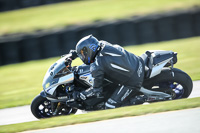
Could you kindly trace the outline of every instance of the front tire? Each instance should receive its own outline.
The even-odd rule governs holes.
[[[50,101],[40,95],[37,95],[34,99],[31,104],[31,111],[34,116],[39,119],[44,118],[48,118],[52,116],[51,105]]]
[[[34,99],[31,104],[31,111],[34,116],[39,119],[43,118],[47,118],[52,117],[54,116],[52,111],[51,108],[51,101],[46,98],[41,96],[42,95],[37,95]],[[72,108],[64,106],[63,107],[59,112],[57,115],[66,115],[75,114],[77,110],[77,109]]]
[[[156,86],[158,91],[162,91],[167,88],[170,89],[173,94],[171,92],[171,95],[173,95],[173,99],[187,98],[191,94],[193,86],[193,83],[189,75],[181,70],[176,68],[173,68],[174,76],[173,75],[170,68],[166,67],[168,68],[163,68],[163,69],[160,74],[150,79],[145,80],[143,84],[144,87],[151,90]],[[181,87],[181,91],[180,89]]]

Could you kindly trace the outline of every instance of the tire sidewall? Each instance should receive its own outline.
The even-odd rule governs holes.
[[[39,105],[45,101],[46,100],[48,100],[40,95],[37,95],[34,99],[31,104],[31,111],[34,116],[39,119],[44,118],[39,114],[38,109]]]
[[[154,83],[165,82],[170,82],[168,81],[176,82],[182,85],[184,89],[184,93],[182,97],[183,98],[187,98],[191,93],[193,86],[192,80],[191,80],[190,76],[181,70],[176,68],[173,69],[174,75],[173,77],[171,70],[169,69],[171,68],[163,68],[160,74],[150,79],[144,80],[143,86],[146,88],[151,89],[152,86],[156,84]]]
[[[51,115],[49,116],[44,115],[46,116],[42,116],[38,110],[39,106],[43,103],[45,102],[43,101],[50,101],[46,98],[41,96],[42,95],[37,95],[34,99],[31,104],[31,111],[34,116],[39,119],[43,118],[47,118],[52,117]],[[72,107],[72,111],[69,113],[71,114],[75,114],[77,111],[77,109],[73,108]],[[69,115],[69,114],[65,114],[65,115]]]

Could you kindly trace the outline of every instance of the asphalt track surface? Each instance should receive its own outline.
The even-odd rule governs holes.
[[[33,121],[39,120],[35,118],[32,114],[30,110],[30,106],[28,105],[26,106],[18,107],[5,109],[1,109],[0,112],[0,125],[5,125],[19,123]],[[198,97],[200,97],[200,81],[194,81],[193,84],[193,90],[189,98]],[[84,113],[79,110],[77,113],[78,114]],[[199,121],[198,123],[200,123]],[[199,113],[200,115],[200,112]]]
[[[159,113],[147,115],[132,117],[121,118],[90,123],[73,125],[65,126],[61,127],[51,128],[39,130],[30,131],[22,132],[25,133],[200,133],[200,125],[199,127],[200,119],[200,108],[196,108],[194,109],[190,109],[178,111],[173,111],[169,112]]]

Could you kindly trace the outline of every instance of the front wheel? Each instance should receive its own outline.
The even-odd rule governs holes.
[[[55,114],[54,116],[52,110],[51,105],[51,101],[45,98],[40,95],[37,95],[34,99],[31,104],[31,111],[34,116],[39,119],[43,118],[47,118],[55,116]],[[77,109],[72,108],[64,106],[62,106],[62,107],[56,115],[64,115],[75,114],[77,110]]]
[[[167,93],[171,95],[172,95],[172,99],[176,99],[187,98],[191,94],[193,86],[193,83],[189,75],[181,70],[176,68],[173,68],[173,73],[175,74],[172,74],[172,70],[171,72],[170,68],[163,68],[163,69],[160,74],[150,79],[145,80],[143,84],[144,87],[151,90],[160,91]]]

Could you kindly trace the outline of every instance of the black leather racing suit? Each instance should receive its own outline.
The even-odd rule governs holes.
[[[115,83],[119,84],[119,86],[116,90],[108,100],[106,104],[107,109],[108,108],[113,108],[121,106],[125,100],[126,101],[136,90],[139,90],[142,84],[144,76],[144,65],[143,61],[140,57],[133,54],[125,50],[125,49],[118,45],[113,45],[109,43],[104,41],[100,41],[101,49],[101,50],[96,57],[94,63],[90,64],[90,70],[94,79],[93,89],[94,88],[100,88],[103,86],[103,82],[104,78],[105,78]]]

